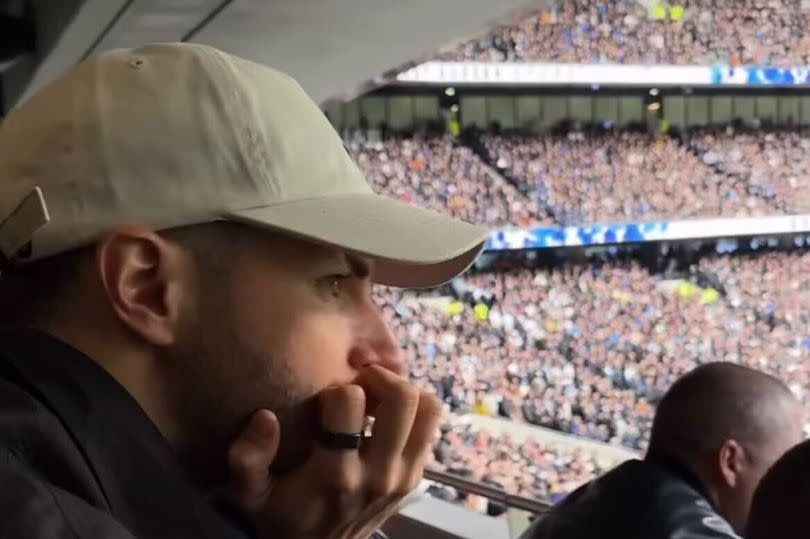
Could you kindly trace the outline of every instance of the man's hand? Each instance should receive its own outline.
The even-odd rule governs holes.
[[[281,477],[273,478],[268,472],[282,436],[277,419],[270,411],[262,410],[255,413],[245,430],[231,447],[229,458],[237,504],[254,517],[262,539],[367,539],[391,516],[397,512],[400,500],[418,486],[441,413],[440,403],[434,396],[419,390],[400,376],[376,366],[365,368],[355,384],[330,388],[320,394],[321,424],[326,431],[337,433],[361,433],[364,428],[367,401],[377,403],[372,438],[365,440],[360,450],[342,450],[317,446],[309,460],[301,467]]]

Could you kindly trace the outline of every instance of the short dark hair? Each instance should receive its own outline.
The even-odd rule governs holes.
[[[15,268],[11,271],[0,275],[0,326],[35,325],[53,317],[67,308],[80,277],[81,265],[93,258],[95,249],[91,246],[61,254]],[[168,230],[160,234],[187,249],[199,267],[208,275],[222,275],[232,264],[234,258],[246,243],[239,239],[252,236],[253,230],[241,225],[223,222],[216,222]]]

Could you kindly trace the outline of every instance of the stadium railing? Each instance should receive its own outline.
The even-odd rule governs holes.
[[[508,508],[522,510],[535,514],[539,514],[551,507],[550,503],[530,498],[510,494],[499,488],[489,485],[469,480],[454,474],[432,470],[425,470],[424,479],[443,484],[451,487],[462,493],[478,495],[504,505]]]
[[[390,539],[408,539],[416,537],[423,539],[517,539],[529,526],[533,516],[548,509],[551,505],[541,500],[527,498],[510,494],[495,486],[480,483],[449,473],[432,470],[427,470],[424,475],[423,485],[404,501],[399,514],[390,520],[384,528]],[[429,495],[426,491],[432,484],[439,484],[450,487],[463,494],[481,496],[496,504],[506,508],[506,513],[496,518]]]

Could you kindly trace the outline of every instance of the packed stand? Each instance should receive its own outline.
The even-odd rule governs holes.
[[[507,434],[494,435],[470,425],[448,423],[442,427],[440,438],[429,461],[429,467],[461,476],[477,482],[484,483],[527,498],[558,501],[577,487],[604,471],[593,456],[580,449],[563,449],[544,444],[536,439],[518,440]],[[437,487],[433,494],[448,501],[463,503],[470,510],[484,513],[487,507],[486,500],[478,496],[464,496],[450,487]]]
[[[810,170],[803,156],[810,147],[810,137],[802,130],[738,133],[733,130],[695,130],[678,138],[639,131],[596,128],[570,131],[563,134],[523,135],[514,133],[480,135],[488,165],[470,149],[449,136],[391,137],[377,143],[354,137],[347,146],[378,191],[436,210],[446,209],[459,218],[492,226],[528,226],[539,223],[554,223],[563,225],[687,218],[761,216],[810,212]]]
[[[448,213],[471,222],[497,226],[515,225],[529,226],[538,222],[550,222],[549,218],[536,203],[528,199],[492,170],[470,149],[460,145],[450,136],[417,136],[411,138],[391,137],[381,142],[370,142],[366,139],[357,137],[346,142],[350,152],[371,182],[378,191],[421,206]]]
[[[806,213],[810,211],[810,166],[806,156],[810,148],[810,133],[805,129],[784,129],[768,131],[748,131],[729,127],[723,130],[709,129],[694,130],[688,135],[690,143],[700,150],[703,161],[734,178],[742,179],[740,183],[747,186],[749,196],[767,200],[782,213]]]
[[[761,178],[723,173],[703,160],[698,152],[674,138],[637,131],[598,130],[572,131],[563,135],[498,135],[486,134],[482,136],[491,162],[508,173],[536,203],[547,210],[559,224],[570,225],[599,222],[728,216],[761,215],[784,213],[793,195],[786,189],[771,191],[760,188]]]
[[[431,294],[385,290],[379,298],[409,360],[411,376],[442,397],[449,417],[437,443],[432,466],[504,487],[513,493],[555,500],[601,472],[590,454],[569,452],[534,441],[526,443],[453,424],[454,415],[476,413],[540,426],[639,451],[645,450],[656,402],[676,378],[704,361],[723,360],[738,361],[779,375],[808,403],[810,347],[810,253],[800,252],[743,256],[720,256],[702,259],[694,269],[696,275],[709,276],[709,283],[670,285],[663,277],[635,264],[596,264],[546,270],[509,267],[456,280],[446,293],[455,299],[448,304]],[[691,215],[737,215],[785,210],[773,202],[797,195],[759,184],[755,166],[748,177],[724,162],[740,158],[738,148],[725,148],[717,135],[710,150],[704,137],[711,132],[692,133],[686,142],[629,132],[606,132],[594,138],[575,135],[522,138],[489,135],[485,140],[494,159],[512,177],[532,177],[544,179],[522,192],[487,167],[472,151],[446,136],[394,137],[378,143],[354,138],[347,145],[378,190],[432,208],[450,207],[458,217],[491,224],[530,223],[546,209],[561,221],[636,219],[689,215],[688,208],[699,206]],[[481,500],[445,490],[438,494],[481,510]],[[559,187],[567,198],[554,198],[543,186]],[[660,198],[646,184],[673,189]],[[601,198],[581,187],[598,185]],[[786,152],[792,163],[799,141]],[[773,157],[766,152],[762,158],[773,167]],[[474,203],[488,198],[493,204]],[[581,189],[566,190],[573,183]]]
[[[707,65],[719,63],[726,65],[768,65],[785,67],[810,65],[810,37],[805,31],[810,21],[810,14],[801,8],[801,0],[682,0],[670,2],[654,2],[649,10],[636,0],[556,0],[551,7],[539,9],[506,25],[499,26],[484,36],[462,44],[455,49],[439,55],[438,59],[448,61],[500,61],[523,62]]]
[[[385,292],[385,312],[406,352],[411,376],[443,398],[448,414],[480,413],[533,424],[592,439],[643,451],[647,445],[655,404],[675,379],[703,362],[722,360],[738,362],[776,374],[807,404],[810,379],[810,251],[705,257],[694,269],[696,280],[673,283],[635,264],[602,264],[546,270],[516,269],[473,275],[452,284],[455,296],[462,299],[440,307],[429,294]],[[535,483],[537,472],[525,470],[520,481],[504,485],[516,493]],[[503,463],[503,451],[483,443],[481,462]],[[450,431],[443,434],[441,443],[459,446],[458,432]],[[571,485],[548,487],[548,495],[563,495]],[[597,471],[586,466],[577,480]],[[498,466],[488,463],[479,473]]]

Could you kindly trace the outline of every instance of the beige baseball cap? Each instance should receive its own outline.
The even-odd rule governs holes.
[[[154,44],[141,48],[105,52],[80,63],[8,115],[0,127],[0,254],[9,262],[23,264],[93,243],[115,225],[137,223],[159,230],[223,220],[279,231],[367,256],[376,261],[375,281],[392,286],[427,287],[444,283],[465,270],[482,250],[487,232],[478,227],[375,194],[323,113],[295,81],[283,73],[227,54],[210,47],[193,44]]]

